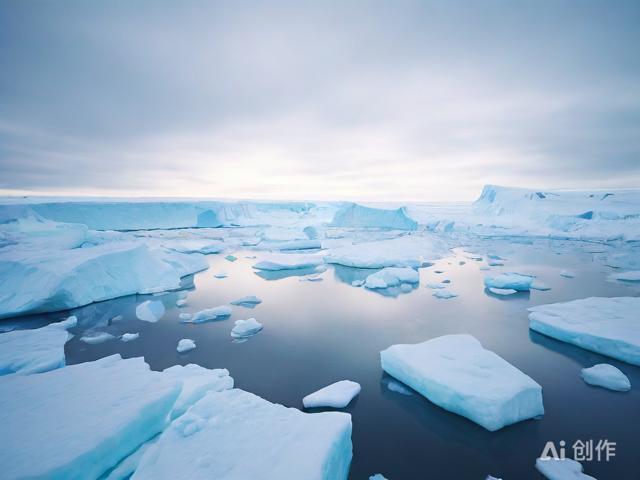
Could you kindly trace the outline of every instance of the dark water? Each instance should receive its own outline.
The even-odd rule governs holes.
[[[510,247],[507,266],[494,269],[538,274],[552,289],[546,292],[535,291],[510,298],[496,298],[484,292],[479,264],[460,253],[421,270],[421,286],[406,294],[384,296],[349,284],[371,272],[331,266],[320,282],[301,281],[301,276],[281,273],[264,278],[254,273],[249,252],[236,252],[237,262],[227,262],[222,255],[210,255],[211,269],[194,276],[186,307],[176,309],[177,292],[155,297],[164,302],[168,313],[156,324],[136,320],[134,307],[151,296],[126,297],[74,310],[81,321],[73,333],[94,329],[113,333],[140,332],[140,339],[130,342],[111,341],[98,345],[87,345],[74,338],[65,346],[68,364],[91,361],[116,352],[124,357],[143,356],[156,371],[177,364],[196,363],[209,368],[227,367],[238,386],[274,402],[302,409],[302,397],[336,380],[349,379],[361,383],[363,392],[345,411],[352,413],[354,454],[350,479],[365,479],[378,471],[393,480],[425,478],[442,479],[483,479],[489,474],[506,479],[540,478],[533,466],[547,441],[564,442],[609,440],[616,443],[616,455],[608,462],[583,462],[585,472],[600,479],[637,479],[640,448],[637,438],[640,421],[640,369],[528,331],[527,306],[593,296],[639,295],[636,290],[605,281],[606,267],[592,260],[591,253],[574,253],[572,244],[541,244]],[[469,333],[542,385],[546,413],[542,419],[523,422],[491,433],[465,419],[441,409],[414,392],[397,392],[397,384],[380,369],[379,352],[394,343],[414,343],[451,333]],[[601,362],[614,364],[630,377],[632,392],[617,393],[588,386],[580,379],[580,369]],[[191,312],[227,303],[245,295],[257,295],[264,301],[254,309],[236,307],[229,320],[193,325],[178,323],[179,311]],[[255,316],[265,329],[245,343],[232,343],[230,333],[234,320]],[[438,300],[424,284],[451,279],[450,290],[459,294],[458,299]],[[194,338],[198,348],[185,354],[177,354],[176,346],[180,338]],[[32,318],[30,326],[66,317],[63,313]],[[558,273],[566,267],[575,271],[576,279],[563,279]],[[213,274],[223,269],[230,275],[224,279],[214,279]],[[118,314],[124,316],[120,322],[109,321]]]

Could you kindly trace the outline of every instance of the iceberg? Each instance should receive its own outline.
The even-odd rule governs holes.
[[[92,362],[79,364],[36,375],[25,376],[11,375],[0,378],[0,420],[3,430],[0,440],[0,463],[3,467],[2,477],[6,479],[41,478],[66,480],[71,479],[98,478],[143,443],[162,431],[166,425],[167,417],[180,393],[180,383],[164,377],[160,372],[152,372],[142,358],[122,360],[118,354]]]
[[[412,231],[417,229],[417,222],[409,217],[405,208],[399,208],[394,210],[366,207],[354,203],[346,205],[336,212],[330,226],[336,227],[359,228],[378,228],[398,230],[407,230]]]
[[[190,314],[180,314],[180,321],[183,323],[202,323],[210,321],[222,320],[230,316],[232,312],[230,307],[226,305],[219,306],[199,311],[189,317],[186,316]]]
[[[229,303],[235,306],[240,306],[248,308],[253,308],[259,304],[262,303],[261,299],[255,296],[247,296],[240,298]]]
[[[572,459],[566,458],[559,459],[553,458],[538,458],[535,465],[537,470],[545,477],[549,480],[596,480],[594,477],[584,474],[582,465],[578,462]]]
[[[595,386],[597,386],[616,391],[625,392],[631,390],[631,385],[627,376],[617,368],[612,365],[606,364],[598,364],[589,368],[581,369],[581,376],[586,383]]]
[[[303,404],[305,408],[318,408],[322,407],[343,408],[347,406],[351,401],[355,397],[360,393],[361,387],[358,383],[348,380],[343,380],[334,383],[304,397]]]
[[[322,258],[318,256],[305,254],[271,254],[266,256],[260,261],[253,265],[253,268],[260,270],[272,271],[298,269],[302,269],[316,267],[322,265],[324,262]]]
[[[164,305],[161,301],[153,300],[149,300],[142,303],[136,307],[136,317],[143,321],[154,323],[161,319],[165,313],[165,309]]]
[[[254,318],[250,318],[246,320],[236,320],[233,328],[231,332],[231,337],[238,339],[245,339],[250,337],[256,334],[262,330],[263,325]]]
[[[18,315],[66,310],[104,300],[140,293],[152,293],[180,288],[181,274],[186,274],[179,266],[170,262],[158,251],[152,251],[145,245],[126,242],[117,242],[90,247],[56,251],[46,249],[33,251],[15,246],[0,248],[0,319]],[[184,269],[184,264],[179,262]]]
[[[76,317],[72,317],[57,324],[52,324],[41,328],[29,330],[16,330],[0,334],[0,375],[15,373],[25,375],[44,372],[60,368],[65,366],[65,353],[64,349],[65,343],[73,336],[65,329],[74,327],[76,323],[67,321],[74,318],[77,323]]]
[[[535,306],[529,308],[530,329],[564,342],[636,365],[640,365],[640,318],[637,313],[640,309],[640,297],[590,297],[573,301]]]
[[[365,287],[371,289],[382,289],[395,286],[406,283],[413,284],[419,283],[419,273],[414,269],[406,267],[387,267],[379,271],[368,276],[365,281]]]
[[[217,392],[233,388],[234,384],[234,380],[226,369],[208,369],[195,364],[188,364],[184,366],[176,365],[162,371],[162,377],[182,382],[182,390],[172,409],[170,416],[172,420],[182,415],[193,405],[211,391]]]
[[[177,352],[179,353],[183,353],[187,352],[196,348],[196,346],[195,342],[191,339],[181,339],[178,344],[177,347]]]
[[[308,480],[347,480],[352,453],[350,415],[341,412],[303,413],[298,410],[271,403],[253,394],[237,389],[210,392],[167,428],[156,443],[145,452],[131,480],[156,480],[184,478],[197,479],[214,478],[218,480],[245,479],[284,479],[293,477]]]
[[[381,352],[382,368],[388,373],[412,388],[440,407],[465,417],[491,431],[497,430],[514,423],[539,416],[544,413],[541,387],[529,377],[494,353],[483,348],[479,341],[470,335],[446,335],[417,344],[394,345]]]
[[[523,275],[516,273],[508,272],[510,273],[504,273],[491,277],[485,277],[484,284],[487,288],[508,289],[519,291],[529,291],[532,287],[535,278],[528,275]]]

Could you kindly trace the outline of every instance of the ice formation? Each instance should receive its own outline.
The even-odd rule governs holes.
[[[187,352],[196,348],[196,346],[195,342],[191,339],[181,339],[178,343],[177,348],[177,352],[179,353],[183,353]]]
[[[261,331],[264,326],[254,318],[250,318],[246,320],[236,320],[233,328],[230,335],[234,338],[239,339],[251,337]]]
[[[510,272],[508,273],[503,273],[496,276],[489,276],[484,278],[484,284],[487,288],[508,289],[519,291],[527,291],[531,289],[535,278],[531,276]]]
[[[501,288],[489,287],[488,290],[492,293],[496,295],[505,296],[516,294],[518,291],[514,289],[505,289]]]
[[[121,340],[121,341],[125,342],[129,342],[138,339],[140,334],[138,333],[126,333],[122,335]]]
[[[609,364],[598,364],[581,370],[581,375],[584,381],[590,385],[597,386],[616,391],[628,391],[632,388],[630,382],[627,376],[617,368]]]
[[[413,269],[406,267],[386,267],[379,271],[368,276],[365,281],[365,287],[371,289],[382,289],[395,286],[406,283],[413,284],[419,283],[419,272]]]
[[[136,307],[136,317],[143,321],[154,323],[163,317],[165,313],[165,309],[164,305],[161,301],[155,300],[149,300],[142,303]]]
[[[627,271],[625,272],[618,272],[608,275],[608,280],[619,281],[619,282],[638,283],[640,282],[640,271]]]
[[[215,307],[211,308],[202,310],[195,313],[188,318],[184,315],[180,315],[181,322],[186,323],[201,323],[225,319],[231,315],[232,311],[230,306],[226,305],[222,305]]]
[[[361,387],[358,383],[348,380],[343,380],[334,383],[308,395],[303,398],[303,404],[305,408],[317,408],[321,407],[342,408],[346,407],[351,401],[356,396],[360,393]]]
[[[584,474],[582,465],[578,462],[569,458],[558,459],[554,458],[538,458],[535,465],[537,470],[545,477],[549,480],[596,480],[594,477]]]
[[[458,296],[457,294],[447,290],[437,290],[431,295],[439,299],[449,299],[454,298]]]
[[[240,306],[248,308],[253,308],[259,304],[263,302],[261,299],[255,296],[246,296],[241,298],[240,298],[231,302],[230,301],[231,305]]]
[[[351,417],[342,412],[329,412],[309,414],[269,402],[248,392],[236,389],[209,393],[169,426],[156,443],[145,452],[131,480],[190,478],[194,479],[215,478],[221,480],[241,479],[298,478],[309,480],[346,480],[352,455],[351,432]]]
[[[382,369],[420,393],[440,407],[468,418],[489,430],[494,431],[514,423],[539,416],[544,413],[541,387],[529,377],[494,353],[483,348],[479,341],[469,335],[446,335],[417,344],[394,345],[381,352]]]
[[[320,256],[305,254],[275,254],[264,255],[262,260],[253,265],[254,268],[260,270],[272,271],[283,270],[300,269],[316,267],[323,264],[323,260]]]
[[[336,227],[361,228],[381,228],[399,230],[417,230],[417,222],[409,217],[405,208],[401,208],[394,210],[388,210],[384,209],[367,207],[356,204],[347,204],[335,213],[334,217],[330,225]]]
[[[542,305],[529,308],[530,329],[571,344],[636,365],[640,365],[640,333],[638,311],[640,311],[640,297],[616,297],[612,298],[590,297],[567,302]]]
[[[92,333],[83,335],[79,340],[83,342],[91,345],[103,343],[115,339],[115,336],[107,332],[94,332]]]

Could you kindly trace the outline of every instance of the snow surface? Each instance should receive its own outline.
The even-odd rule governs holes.
[[[231,307],[226,305],[219,306],[199,311],[187,318],[187,315],[180,314],[181,322],[186,323],[202,323],[210,321],[222,320],[230,316],[232,312]]]
[[[419,283],[419,272],[413,269],[406,267],[386,267],[379,271],[370,275],[366,278],[364,286],[370,289],[382,289],[395,286],[406,283],[411,284],[415,284]]]
[[[21,478],[74,479],[96,478],[152,437],[164,429],[167,417],[180,393],[180,383],[151,371],[141,357],[122,360],[118,354],[92,362],[79,364],[36,375],[11,375],[0,378],[0,423],[4,432],[0,437],[0,464],[3,468],[2,477],[8,480]]]
[[[322,257],[306,254],[274,254],[263,255],[262,260],[253,265],[253,268],[260,270],[272,271],[298,269],[310,268],[319,266],[324,263]]]
[[[605,388],[616,391],[628,391],[632,388],[630,382],[627,376],[617,368],[609,364],[598,364],[589,368],[581,369],[581,376],[585,382],[591,385]]]
[[[181,339],[178,343],[177,348],[177,352],[179,353],[183,353],[187,352],[196,348],[196,346],[195,342],[191,339]]]
[[[417,344],[394,345],[381,352],[382,368],[388,373],[412,388],[440,407],[463,416],[492,431],[520,421],[541,416],[544,412],[541,387],[529,377],[494,353],[483,348],[479,341],[469,335],[446,335]]]
[[[359,394],[361,390],[360,384],[349,380],[343,380],[334,383],[308,395],[303,398],[303,404],[305,408],[317,408],[322,407],[343,408],[347,406],[355,396]]]
[[[131,480],[188,478],[192,480],[236,480],[253,479],[258,480],[296,478],[308,480],[343,480],[347,478],[352,454],[350,415],[339,412],[328,412],[308,414],[267,401],[250,393],[237,389],[209,393],[172,424],[144,454]]]
[[[590,297],[567,302],[542,305],[529,308],[530,329],[565,342],[636,365],[640,365],[640,315],[640,297],[616,297],[612,298]]]
[[[393,210],[367,207],[356,204],[347,204],[335,213],[334,217],[330,225],[336,227],[359,228],[381,228],[399,230],[417,230],[417,222],[409,217],[404,207]]]
[[[594,477],[584,474],[582,465],[578,462],[572,459],[566,458],[562,459],[548,458],[538,458],[535,465],[537,470],[549,480],[596,480]]]
[[[233,328],[231,332],[231,337],[238,339],[251,337],[261,331],[264,326],[254,318],[250,318],[246,320],[236,320]]]
[[[23,375],[44,372],[65,366],[65,356],[64,345],[73,336],[65,330],[74,326],[77,321],[76,317],[71,317],[62,322],[31,330],[17,330],[0,334],[0,375],[15,373]]]

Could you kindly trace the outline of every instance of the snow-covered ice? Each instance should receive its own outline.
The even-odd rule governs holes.
[[[591,297],[572,301],[529,307],[530,329],[565,342],[636,365],[640,365],[640,318],[637,314],[640,310],[640,297]]]
[[[187,352],[196,348],[196,346],[195,342],[191,339],[188,339],[184,338],[186,339],[181,339],[178,343],[177,348],[176,348],[178,353],[183,353]]]
[[[492,293],[496,295],[505,296],[512,295],[518,293],[518,291],[514,289],[505,289],[501,288],[489,287],[488,290]]]
[[[381,352],[382,369],[420,393],[437,405],[467,418],[492,431],[523,420],[537,417],[543,414],[542,389],[536,382],[496,354],[483,348],[479,341],[469,335],[446,335],[417,344],[394,345]]]
[[[616,272],[608,275],[607,279],[611,281],[615,281],[633,283],[640,283],[640,270],[636,271]]]
[[[129,342],[138,339],[140,335],[139,333],[126,333],[122,335],[121,340],[121,341],[125,342]]]
[[[341,412],[303,413],[298,410],[271,403],[253,394],[237,389],[210,392],[173,423],[144,454],[131,480],[156,480],[184,478],[229,480],[252,479],[284,479],[293,477],[308,480],[347,480],[352,453],[350,415]]]
[[[187,319],[185,314],[184,318],[181,314],[180,318],[183,323],[201,323],[225,319],[231,315],[232,311],[230,306],[226,305],[222,305],[215,307],[211,308],[202,310],[195,313]]]
[[[458,296],[458,294],[457,294],[445,289],[441,290],[437,290],[431,295],[439,299],[449,299],[454,298]]]
[[[92,362],[79,364],[36,375],[11,375],[0,378],[0,422],[3,432],[0,436],[0,462],[3,479],[31,478],[66,479],[97,478],[142,444],[164,429],[167,417],[180,393],[180,383],[165,377],[160,372],[152,372],[142,358],[122,360],[118,354]]]
[[[251,337],[261,331],[264,326],[254,318],[250,318],[246,320],[236,320],[233,328],[230,335],[234,338],[239,339]]]
[[[361,387],[358,383],[348,380],[343,380],[334,383],[308,395],[303,398],[303,404],[305,408],[317,408],[321,407],[342,408],[346,407],[351,401],[356,396],[360,393]]]
[[[322,257],[316,255],[306,254],[278,254],[275,253],[262,256],[262,260],[253,265],[253,268],[260,270],[272,271],[283,270],[302,269],[316,267],[324,263]]]
[[[240,306],[248,308],[253,308],[259,304],[263,302],[261,299],[255,296],[245,296],[231,302],[230,301],[231,305]]]
[[[534,281],[534,277],[510,272],[508,273],[503,273],[496,276],[489,276],[484,278],[484,284],[487,288],[510,289],[520,291],[527,291],[531,289]]]
[[[417,222],[409,217],[405,208],[399,208],[395,210],[390,210],[378,208],[373,208],[355,204],[347,204],[335,213],[334,217],[330,225],[336,227],[359,228],[381,228],[399,230],[417,230]]]
[[[371,289],[382,289],[395,286],[406,283],[411,284],[415,284],[419,283],[419,272],[409,267],[386,267],[379,271],[368,276],[365,281],[365,287]]]
[[[597,480],[593,477],[583,473],[583,466],[578,462],[569,458],[558,459],[552,458],[538,458],[536,461],[535,466],[538,471],[549,480]]]
[[[136,307],[136,317],[143,321],[154,323],[161,319],[165,313],[165,309],[164,305],[161,301],[155,300],[149,300],[142,303]]]
[[[64,345],[72,337],[65,328],[72,328],[77,320],[75,316],[56,324],[52,324],[41,328],[29,330],[16,330],[0,334],[0,375],[15,373],[25,375],[44,372],[65,366],[65,356]],[[71,318],[76,321],[69,322]]]
[[[585,382],[591,385],[605,388],[616,391],[628,391],[632,388],[630,382],[627,376],[617,368],[609,364],[597,364],[589,368],[585,368],[581,370],[581,376]]]
[[[93,333],[85,334],[79,340],[85,343],[95,345],[93,344],[98,344],[113,340],[117,337],[107,332],[91,332]]]

